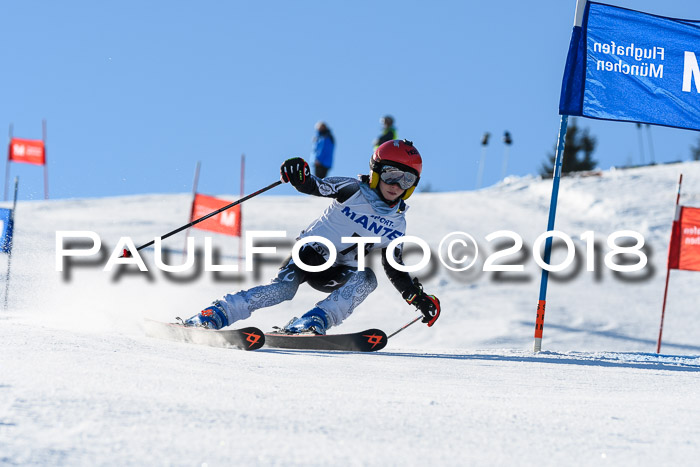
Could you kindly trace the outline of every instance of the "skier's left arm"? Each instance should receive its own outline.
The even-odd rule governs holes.
[[[433,325],[440,315],[441,308],[439,299],[433,295],[429,295],[424,292],[422,286],[417,278],[412,279],[407,272],[398,270],[387,261],[387,249],[382,249],[382,262],[386,275],[408,304],[413,305],[423,314],[422,322],[426,323],[429,327]],[[402,245],[398,245],[394,250],[393,254],[393,258],[397,264],[403,265],[402,256]]]

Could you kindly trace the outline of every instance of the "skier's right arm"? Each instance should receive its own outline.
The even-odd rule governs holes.
[[[348,199],[359,190],[359,181],[350,178],[338,177],[331,177],[324,179],[320,179],[311,174],[308,163],[302,158],[297,157],[286,160],[280,168],[281,180],[286,183],[289,182],[300,192],[316,196],[328,197],[336,199],[341,203]]]

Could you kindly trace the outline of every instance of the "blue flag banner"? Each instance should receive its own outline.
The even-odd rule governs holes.
[[[562,86],[559,108],[559,114],[611,120],[647,123],[687,129],[700,130],[700,21],[667,18],[590,1],[586,6],[581,26],[574,27],[571,39]]]
[[[12,247],[13,231],[12,210],[10,209],[0,208],[0,228],[1,232],[0,243],[0,251],[4,253],[10,253]]]

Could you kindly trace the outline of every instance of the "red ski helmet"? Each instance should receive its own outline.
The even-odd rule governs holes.
[[[422,169],[422,159],[417,149],[414,147],[412,141],[405,140],[394,140],[388,141],[380,145],[374,152],[370,161],[370,187],[374,189],[378,186],[380,178],[381,172],[384,166],[391,166],[414,173],[417,177],[413,186],[407,189],[401,198],[405,200],[409,198],[415,189],[419,182]]]

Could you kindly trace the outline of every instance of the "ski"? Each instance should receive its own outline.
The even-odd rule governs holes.
[[[265,333],[265,345],[269,347],[292,349],[311,350],[325,350],[371,352],[381,350],[386,346],[388,339],[385,333],[378,329],[369,329],[365,331],[345,334],[318,335],[309,333],[299,334],[289,334],[277,332]]]
[[[147,336],[175,341],[204,345],[229,348],[233,347],[245,350],[255,350],[261,348],[265,343],[265,336],[260,329],[253,327],[249,327],[237,329],[212,330],[199,327],[187,327],[177,323],[168,323],[146,319],[144,321],[144,329]]]

